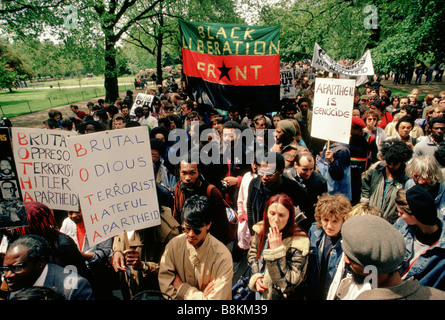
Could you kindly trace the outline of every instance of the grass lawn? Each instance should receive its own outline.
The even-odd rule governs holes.
[[[77,102],[100,97],[105,95],[105,90],[103,86],[96,87],[86,87],[64,88],[53,87],[52,89],[24,89],[16,90],[11,93],[5,90],[0,91],[0,113],[4,116],[9,118],[29,113],[48,109],[68,104],[73,104]],[[124,91],[134,89],[134,85],[119,85],[119,91]],[[124,80],[119,79],[119,83],[125,83]]]

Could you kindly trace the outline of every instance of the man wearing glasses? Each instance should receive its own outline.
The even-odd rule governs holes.
[[[17,188],[14,182],[12,181],[5,181],[1,183],[1,188],[3,199],[8,200],[17,199],[18,197],[16,192],[17,190]]]
[[[230,300],[233,274],[233,264],[231,254],[225,245],[215,238],[209,231],[212,224],[212,210],[208,198],[204,196],[194,195],[184,202],[181,212],[183,234],[175,237],[168,244],[161,259],[158,279],[161,292],[168,294],[173,300]]]
[[[2,276],[8,287],[8,295],[7,300],[12,299],[15,294],[21,290],[33,287],[45,287],[52,288],[58,293],[64,296],[66,300],[94,300],[94,297],[91,286],[88,280],[75,273],[75,270],[69,270],[53,263],[48,263],[49,249],[47,241],[41,236],[31,234],[22,236],[12,243],[4,258],[2,267],[0,267]]]
[[[264,208],[267,201],[271,196],[280,193],[285,193],[293,200],[294,207],[298,207],[301,212],[306,216],[311,215],[314,209],[310,202],[310,198],[304,188],[297,182],[283,175],[285,167],[285,160],[281,153],[271,152],[264,155],[258,159],[260,166],[258,170],[258,176],[252,180],[249,186],[247,205],[248,224],[252,234],[252,226],[263,219]],[[306,225],[303,219],[300,225],[304,228],[310,227],[310,225]]]

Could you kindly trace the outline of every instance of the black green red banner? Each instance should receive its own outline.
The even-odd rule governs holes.
[[[223,110],[239,110],[246,107],[252,108],[258,112],[276,111],[280,97],[280,83],[279,26],[269,27],[258,27],[234,24],[219,24],[190,22],[179,19],[182,45],[183,70],[188,88],[198,103],[204,103]]]

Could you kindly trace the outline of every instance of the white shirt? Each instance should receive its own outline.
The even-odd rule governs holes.
[[[36,281],[33,286],[44,286],[44,284],[48,271],[48,265],[45,265],[45,267],[42,272],[38,279]]]

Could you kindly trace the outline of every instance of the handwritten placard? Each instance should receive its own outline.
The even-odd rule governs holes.
[[[19,178],[19,182],[24,202],[33,201],[43,203],[52,209],[61,210],[78,210],[78,198],[72,187],[72,180],[73,172],[71,162],[71,156],[66,144],[66,139],[74,133],[66,131],[31,128],[18,128],[12,127],[12,135],[14,158]]]
[[[67,141],[68,147],[72,155],[75,188],[78,193],[83,215],[87,237],[91,244],[96,244],[115,236],[125,231],[138,230],[158,225],[160,224],[160,216],[148,132],[145,127],[137,127],[121,130],[113,130],[71,137]]]
[[[354,101],[355,84],[355,80],[351,79],[341,79],[315,78],[315,84],[313,110],[311,136],[317,138],[345,143],[349,143],[352,118],[352,113]]]

